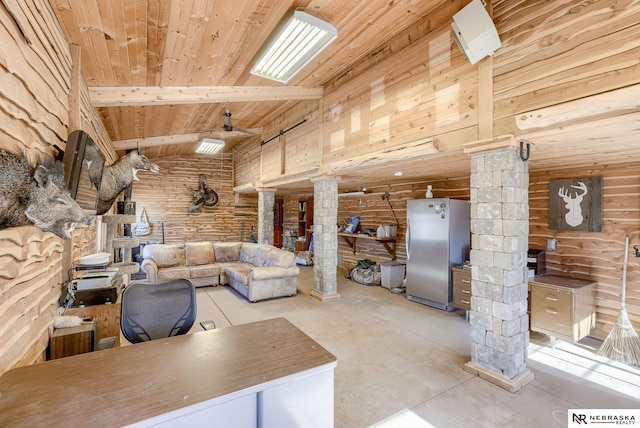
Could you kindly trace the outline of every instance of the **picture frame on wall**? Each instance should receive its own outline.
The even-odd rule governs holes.
[[[549,229],[568,230],[594,232],[601,232],[603,215],[603,178],[574,178],[572,179],[565,179],[551,180],[549,187]]]

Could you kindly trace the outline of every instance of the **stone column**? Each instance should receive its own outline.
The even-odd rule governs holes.
[[[337,252],[338,246],[337,235],[338,187],[336,178],[324,176],[314,181],[314,221],[313,228],[314,250],[314,287],[309,295],[323,300],[340,296],[337,292],[337,265],[338,259]]]
[[[519,148],[512,136],[495,139],[465,145],[465,151],[471,155],[471,221],[472,247],[470,255],[472,279],[472,290],[470,318],[472,342],[471,361],[464,366],[466,370],[512,392],[516,392],[533,379],[533,373],[526,367],[527,351],[529,340],[529,323],[527,311],[528,283],[528,273],[526,263],[528,248],[528,163],[521,158]]]
[[[257,241],[261,244],[268,244],[273,245],[274,241],[274,215],[275,189],[263,188],[257,190],[258,192],[258,236]]]

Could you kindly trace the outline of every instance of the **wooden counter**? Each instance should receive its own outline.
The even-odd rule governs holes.
[[[74,356],[10,370],[0,377],[0,426],[31,426],[100,427],[129,425],[147,426],[153,423],[177,424],[184,426],[211,426],[212,421],[224,421],[221,426],[262,426],[267,427],[306,426],[333,426],[333,371],[337,358],[282,317],[270,320],[207,331]]]

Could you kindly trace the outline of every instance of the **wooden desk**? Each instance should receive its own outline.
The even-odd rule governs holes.
[[[148,426],[152,424],[190,426],[211,426],[214,421],[220,426],[245,427],[333,426],[333,371],[337,358],[282,317],[265,321],[180,336],[74,356],[10,370],[0,377],[0,426],[34,426],[105,427],[129,425]]]
[[[395,259],[396,249],[396,238],[381,238],[365,235],[354,233],[349,233],[339,232],[338,235],[342,237],[350,248],[352,248],[354,255],[356,252],[356,245],[357,239],[373,240],[382,243],[385,248],[390,255]]]

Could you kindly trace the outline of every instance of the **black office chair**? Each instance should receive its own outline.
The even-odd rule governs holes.
[[[136,343],[185,334],[189,331],[196,319],[196,301],[195,288],[192,282],[186,279],[177,279],[169,281],[156,283],[135,283],[128,285],[122,295],[121,306],[121,330],[126,339],[132,343]]]

